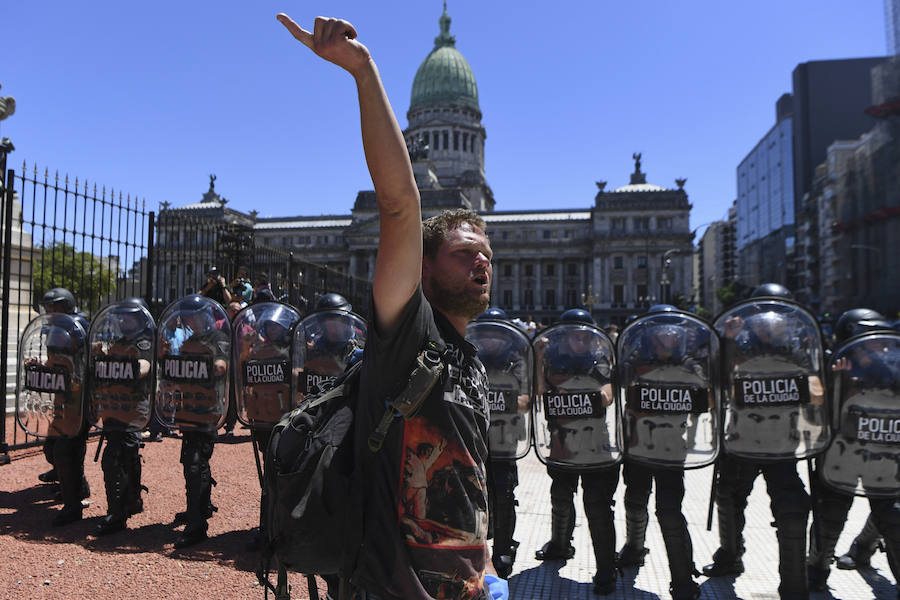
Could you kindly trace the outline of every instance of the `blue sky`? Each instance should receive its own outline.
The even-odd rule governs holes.
[[[76,2],[4,2],[0,70],[0,95],[16,97],[17,113],[0,124],[0,136],[10,137],[17,148],[9,166],[47,167],[145,199],[152,210],[165,200],[177,206],[198,201],[208,186],[208,173],[217,174],[216,189],[239,211],[259,210],[260,216],[348,214],[359,189],[372,189],[362,153],[354,85],[346,73],[320,60],[293,39],[274,18],[282,10],[307,27],[317,14],[340,16],[353,22],[378,63],[401,127],[405,127],[413,76],[437,36],[442,0],[313,0],[305,2],[237,1]],[[692,228],[723,217],[736,192],[735,168],[774,123],[776,98],[790,90],[792,68],[804,61],[884,55],[886,46],[882,0],[648,0],[629,2],[602,0],[517,1],[448,0],[452,33],[476,76],[486,132],[486,174],[499,210],[590,207],[600,179],[612,188],[627,184],[637,150],[650,183],[671,187],[682,176],[693,205]]]

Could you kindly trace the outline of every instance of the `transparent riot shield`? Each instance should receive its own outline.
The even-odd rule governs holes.
[[[290,412],[295,406],[292,402],[291,352],[293,329],[300,321],[300,314],[290,306],[272,302],[264,302],[247,307],[237,315],[232,325],[233,329],[234,379],[237,403],[237,415],[241,422],[255,428],[272,428],[286,412]]]
[[[714,463],[719,447],[718,398],[719,390],[719,341],[711,326],[687,313],[668,312],[648,315],[634,321],[621,332],[618,342],[618,364],[623,416],[623,443],[626,460],[651,466],[686,469],[702,467]]]
[[[160,317],[157,335],[157,367],[156,416],[164,425],[186,431],[215,431],[220,427],[226,417],[228,402],[228,371],[231,355],[231,327],[223,307],[213,300],[199,295],[189,295],[171,304]]]
[[[293,371],[296,378],[295,383],[296,403],[300,402],[305,395],[316,393],[342,373],[350,363],[353,356],[365,346],[366,324],[362,318],[351,312],[336,310],[327,310],[312,313],[303,319],[295,329],[293,344]]]
[[[19,345],[16,414],[20,426],[29,434],[41,438],[74,437],[82,430],[84,415],[83,403],[87,349],[87,334],[79,319],[71,315],[60,313],[49,313],[37,316],[26,326]]]
[[[90,422],[104,431],[117,431],[134,432],[143,430],[152,415],[152,401],[153,381],[151,369],[154,356],[153,348],[156,335],[155,321],[144,307],[134,303],[118,302],[104,307],[93,320],[89,331],[88,362],[89,383],[87,396]]]
[[[878,498],[897,497],[900,493],[900,367],[900,335],[889,332],[874,332],[851,338],[837,350],[830,364],[834,381],[833,392],[834,438],[823,456],[818,470],[824,482],[841,492]]]
[[[488,397],[490,408],[489,447],[492,459],[518,460],[527,454],[531,444],[531,404],[533,361],[530,341],[519,328],[502,321],[474,321],[467,326],[466,337],[478,350],[478,356],[486,370],[489,384]]]
[[[580,470],[586,470],[617,464],[621,459],[621,428],[615,404],[617,395],[614,388],[615,353],[613,344],[607,335],[597,327],[585,324],[563,323],[550,327],[536,336],[533,342],[535,361],[534,401],[532,405],[535,449],[540,461],[552,466]]]
[[[716,319],[715,328],[721,339],[723,360],[724,448],[731,455],[758,460],[803,459],[822,452],[831,438],[824,385],[823,349],[819,327],[814,316],[797,304],[785,300],[767,299],[750,299],[731,308]]]

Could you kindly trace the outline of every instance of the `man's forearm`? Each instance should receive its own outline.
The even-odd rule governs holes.
[[[419,211],[418,193],[402,131],[392,110],[374,61],[370,60],[365,68],[361,69],[355,76],[358,91],[363,145],[367,163],[377,195],[380,211],[389,215],[410,210]]]

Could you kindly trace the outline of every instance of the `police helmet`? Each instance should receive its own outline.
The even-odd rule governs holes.
[[[670,304],[658,304],[651,306],[648,310],[649,313],[660,312],[673,312],[678,310],[677,307]]]
[[[74,314],[76,311],[76,306],[73,294],[68,290],[61,287],[51,289],[44,294],[40,303],[44,308],[46,312],[59,312],[67,314]],[[53,305],[54,310],[51,311],[51,305]]]
[[[261,325],[261,332],[266,339],[270,342],[279,342],[284,341],[291,328],[293,319],[289,310],[283,305],[279,305],[266,309],[260,317]]]
[[[577,308],[573,308],[563,312],[560,317],[559,321],[562,323],[580,323],[594,325],[595,321],[589,312],[583,309]]]
[[[646,335],[648,340],[651,340],[650,348],[654,357],[661,357],[660,355],[665,354],[665,359],[679,359],[684,355],[687,338],[686,333],[683,327],[672,324],[653,325],[647,329]]]
[[[888,330],[892,329],[891,324],[887,322],[883,315],[874,310],[866,308],[856,308],[844,312],[839,318],[835,330],[836,341],[840,343],[853,336],[865,332],[879,330]]]
[[[352,306],[348,300],[342,295],[335,293],[325,293],[316,300],[314,312],[329,310],[336,310],[348,312],[352,311]]]
[[[188,324],[193,329],[195,333],[204,333],[213,327],[213,319],[210,310],[210,301],[198,294],[193,294],[184,297],[179,303],[178,310],[182,318],[187,318],[192,320]],[[204,317],[203,321],[198,321],[200,317]],[[193,317],[197,317],[198,319],[194,321]]]
[[[128,304],[137,305],[149,311],[149,306],[145,300],[141,297],[137,296],[133,296],[129,297],[126,297],[119,302],[123,304]]]
[[[627,316],[625,320],[625,324],[627,325],[634,321],[638,319],[638,315],[634,314],[632,314]]]
[[[767,297],[776,297],[789,299],[793,299],[793,295],[789,289],[780,284],[771,282],[759,285],[758,287],[754,289],[751,295],[752,298]]]
[[[476,317],[475,321],[508,321],[509,318],[506,312],[499,308],[493,307],[488,309]]]
[[[132,340],[143,338],[152,337],[153,329],[152,321],[146,319],[144,311],[145,307],[138,303],[132,301],[124,300],[117,303],[110,308],[111,314],[117,317],[119,333],[124,340]]]
[[[84,332],[73,324],[59,322],[54,322],[48,326],[45,332],[45,345],[49,353],[74,355],[80,348],[84,340]]]

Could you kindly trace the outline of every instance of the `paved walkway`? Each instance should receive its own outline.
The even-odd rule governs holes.
[[[534,551],[550,538],[550,478],[533,453],[519,463],[518,520],[515,538],[521,543],[510,584],[512,600],[618,599],[653,600],[657,598],[668,599],[669,574],[663,541],[653,510],[655,500],[651,496],[647,546],[651,549],[644,566],[636,573],[634,569],[627,569],[619,581],[614,595],[603,597],[593,595],[591,582],[595,567],[588,529],[580,498],[576,501],[577,515],[574,543],[577,553],[572,560],[543,563],[534,559]],[[702,599],[777,599],[778,573],[777,542],[764,481],[760,475],[750,498],[746,516],[745,538],[748,551],[744,558],[746,572],[738,578],[697,579],[701,585]],[[829,579],[830,593],[811,593],[812,600],[840,599],[845,600],[879,599],[894,600],[897,596],[885,554],[879,551],[872,559],[873,569],[863,572],[839,570],[833,567]],[[705,529],[712,467],[687,472],[684,510],[692,536],[695,564],[699,567],[710,562],[713,553],[718,546],[717,523],[713,520],[713,532]],[[838,553],[844,553],[868,517],[868,502],[858,498],[854,503],[837,549]],[[620,479],[616,503],[617,550],[623,544],[625,527],[623,497],[624,487]],[[805,475],[806,465],[801,463],[801,474]]]

